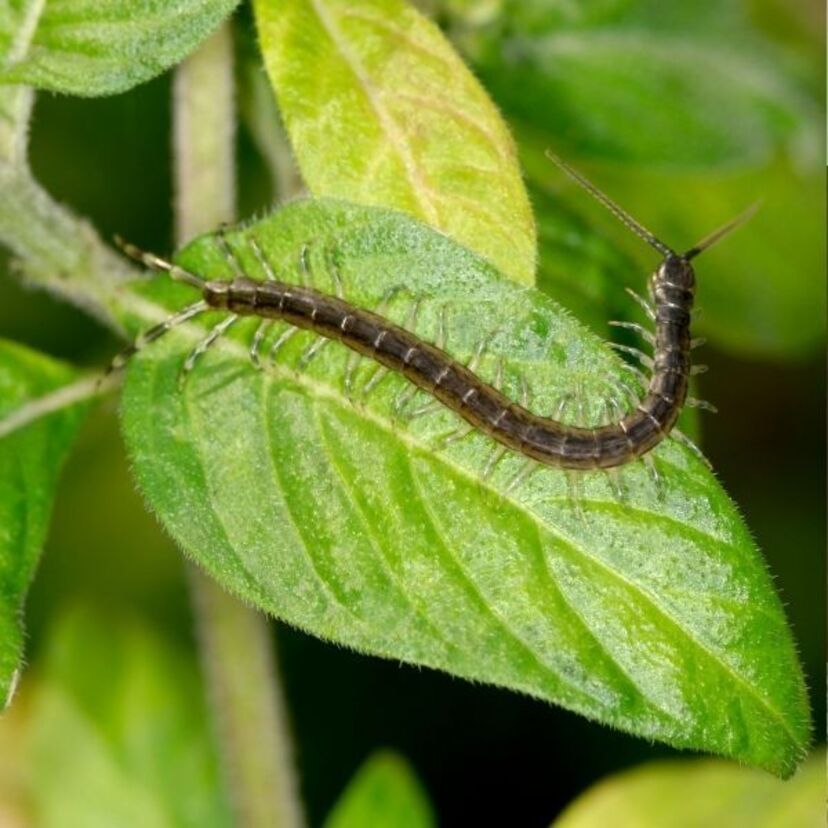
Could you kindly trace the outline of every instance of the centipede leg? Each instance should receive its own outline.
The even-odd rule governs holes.
[[[312,242],[304,242],[300,247],[298,259],[298,269],[302,285],[305,287],[311,287],[313,284],[313,274],[310,259],[310,251],[312,246]]]
[[[396,418],[401,418],[405,408],[417,393],[419,389],[414,384],[408,384],[406,388],[404,388],[402,392],[398,394],[393,403],[393,413]]]
[[[486,481],[489,479],[498,463],[500,462],[507,453],[507,448],[503,446],[498,445],[491,453],[484,466],[481,473],[481,480]]]
[[[475,432],[477,430],[472,426],[455,429],[455,430],[438,438],[434,445],[434,449],[438,451],[464,439]]]
[[[619,503],[626,503],[626,493],[622,484],[621,474],[618,468],[613,467],[602,469],[613,493],[614,499]]]
[[[708,401],[688,396],[685,401],[685,405],[692,408],[696,408],[712,413],[718,413],[717,407]]]
[[[447,313],[446,306],[442,305],[439,312],[435,344],[440,350],[445,350],[447,346]]]
[[[329,246],[326,250],[325,255],[334,288],[335,295],[340,299],[344,299],[344,282],[338,262],[336,260],[336,249]]]
[[[506,497],[516,492],[540,467],[539,463],[531,459],[527,459],[518,470],[503,490],[502,495]]]
[[[345,396],[352,401],[354,394],[354,383],[355,373],[361,359],[361,356],[357,352],[349,350],[346,360],[343,382]]]
[[[631,322],[613,320],[608,323],[610,326],[633,331],[641,337],[650,345],[655,345],[655,337],[653,333],[640,324]]]
[[[655,310],[652,304],[639,294],[630,288],[628,286],[625,290],[630,297],[640,306],[651,321],[655,322],[656,318]]]
[[[385,377],[389,375],[390,369],[385,366],[380,365],[372,372],[369,378],[364,385],[361,392],[361,396],[363,400],[376,388]]]
[[[234,278],[241,278],[245,276],[244,269],[236,253],[230,244],[226,236],[227,224],[221,224],[215,236],[216,242],[225,260],[233,273]]]
[[[625,503],[627,499],[626,492],[623,485],[621,468],[616,467],[600,469],[605,475],[613,493],[614,499],[620,503]],[[617,422],[623,418],[625,412],[621,402],[617,397],[611,396],[605,400],[605,409],[608,421],[613,422]],[[618,384],[626,391],[626,387],[622,382]]]
[[[611,380],[614,394],[621,393],[630,405],[634,407],[638,405],[640,401],[640,393],[628,385],[617,378],[613,377]],[[612,399],[618,403],[618,409],[621,410],[620,402],[618,402],[618,397],[613,395]],[[612,419],[620,419],[620,417],[615,417]]]
[[[679,429],[673,428],[669,436],[673,438],[679,443],[690,449],[711,471],[713,467],[709,459],[705,456],[700,448],[692,439]]]
[[[304,370],[325,346],[333,340],[323,337],[318,337],[304,353],[300,357],[297,363],[297,370]]]
[[[637,367],[627,362],[622,361],[621,364],[622,369],[633,375],[638,381],[643,389],[647,387],[649,380],[645,373]]]
[[[273,320],[267,319],[260,323],[254,335],[249,352],[249,357],[255,368],[259,370],[263,369],[260,356],[260,349],[267,332],[273,324]]]
[[[632,346],[628,346],[610,341],[607,341],[607,345],[614,350],[632,355],[643,365],[652,371],[654,364],[652,358],[641,350]]]
[[[296,327],[288,326],[280,335],[273,344],[270,349],[268,355],[268,359],[271,363],[274,362],[279,352],[290,339],[295,336],[298,330]]]
[[[570,391],[564,394],[558,401],[554,409],[553,416],[555,420],[562,421],[564,420],[564,416],[569,404],[573,398],[574,394]]]
[[[266,281],[278,281],[275,271],[256,237],[252,236],[250,240],[250,245],[259,264],[265,275]]]
[[[662,502],[665,497],[665,491],[662,477],[658,471],[657,467],[653,458],[650,454],[646,454],[641,458],[655,488],[657,499]]]
[[[571,502],[576,515],[583,523],[586,523],[586,516],[581,495],[581,473],[571,470],[565,470],[567,484],[568,496]]]
[[[147,345],[155,341],[176,327],[185,323],[202,313],[210,309],[208,305],[203,299],[171,315],[161,322],[141,334],[128,346],[115,356],[101,378],[101,383],[111,374],[124,368],[130,358],[141,350]]]
[[[183,382],[188,374],[192,371],[198,361],[218,340],[222,336],[241,318],[233,313],[214,326],[207,336],[203,338],[193,350],[189,353],[182,366],[181,372],[179,376],[179,382]]]

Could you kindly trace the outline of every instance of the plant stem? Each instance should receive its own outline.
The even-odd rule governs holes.
[[[285,707],[267,618],[228,594],[201,570],[191,566],[190,581],[204,671],[227,788],[238,825],[250,828],[292,828],[304,824],[292,759],[292,749]],[[233,218],[235,198],[233,61],[231,29],[226,25],[176,70],[174,90],[174,133],[177,236],[179,243]]]

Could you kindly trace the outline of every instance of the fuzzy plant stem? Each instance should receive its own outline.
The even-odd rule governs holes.
[[[268,618],[231,596],[198,568],[190,566],[190,581],[203,667],[225,781],[237,824],[242,828],[296,828],[304,824],[296,780],[288,722]],[[227,24],[177,69],[174,83],[175,231],[179,244],[234,218],[235,200],[233,50],[231,30]]]

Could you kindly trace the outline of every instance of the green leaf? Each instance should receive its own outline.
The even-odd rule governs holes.
[[[486,258],[517,281],[531,284],[534,278],[535,232],[531,210],[523,187],[511,137],[486,93],[433,24],[400,0],[371,0],[357,4],[342,0],[258,0],[254,5],[265,62],[303,177],[314,195],[341,197],[357,202],[401,209],[439,229]]]
[[[362,765],[334,807],[324,824],[325,828],[425,828],[430,828],[437,825],[427,796],[409,763],[400,755],[391,751],[382,751],[374,754]]]
[[[299,362],[314,337],[302,332],[285,344],[271,368],[257,373],[246,358],[257,320],[246,320],[208,354],[182,387],[177,380],[182,360],[216,314],[141,351],[130,367],[123,397],[123,429],[140,487],[172,536],[226,587],[291,624],[352,648],[523,691],[641,736],[735,756],[783,774],[792,771],[808,742],[808,716],[802,679],[779,600],[738,512],[699,459],[675,442],[664,443],[652,455],[662,481],[662,493],[639,462],[621,470],[622,503],[607,476],[540,468],[520,486],[508,488],[526,464],[511,454],[483,475],[494,446],[477,433],[441,449],[439,439],[459,427],[459,419],[446,409],[414,418],[410,413],[429,399],[420,393],[396,415],[407,382],[393,374],[364,394],[373,364],[363,359],[347,394],[348,352],[332,342],[304,369]],[[418,334],[433,342],[445,316],[448,350],[467,361],[485,341],[479,371],[492,381],[502,359],[505,393],[519,399],[525,377],[533,410],[550,413],[574,390],[577,400],[566,409],[566,419],[606,420],[606,398],[622,399],[632,380],[608,349],[542,293],[516,285],[445,236],[397,212],[324,201],[294,203],[271,217],[229,235],[247,273],[262,274],[249,242],[255,237],[284,279],[300,280],[302,252],[318,289],[333,293],[339,272],[350,302],[375,309],[392,288],[403,288],[382,313],[402,323],[419,296]],[[179,261],[207,278],[232,274],[214,237],[206,236],[186,248]],[[154,285],[155,299],[177,307],[192,299],[192,290],[164,282]]]
[[[152,0],[18,0],[0,9],[0,82],[24,84],[59,92],[85,96],[107,95],[124,91],[154,77],[181,60],[199,45],[237,5],[238,0],[177,0],[163,4]]]
[[[644,826],[670,826],[674,828],[700,828],[714,825],[723,828],[820,828],[824,823],[825,755],[821,753],[811,757],[791,780],[782,782],[758,771],[715,760],[678,760],[650,763],[612,776],[586,791],[554,823],[554,828],[591,828],[610,824],[616,828],[640,828]]]
[[[36,568],[46,536],[59,473],[85,413],[83,401],[95,392],[87,380],[74,381],[76,373],[63,364],[21,346],[0,340],[0,707],[8,705],[14,692],[22,658],[22,614],[24,599]]]
[[[638,4],[610,4],[613,13],[606,14],[607,3],[592,3],[583,11],[574,3],[571,12],[526,22],[507,13],[491,30],[473,35],[465,44],[492,95],[508,114],[531,125],[567,155],[677,169],[754,164],[769,161],[779,147],[786,146],[801,160],[819,158],[819,106],[802,87],[784,57],[737,14],[720,12],[713,4],[683,8],[675,15],[661,2],[657,9],[637,10]]]
[[[61,618],[50,642],[48,656],[32,695],[28,738],[32,781],[30,796],[36,824],[44,828],[88,828],[92,826],[167,828],[174,826],[231,826],[231,821],[219,778],[208,726],[209,721],[195,664],[146,629],[131,622],[76,609]]]

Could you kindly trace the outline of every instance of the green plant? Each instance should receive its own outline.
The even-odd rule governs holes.
[[[120,399],[123,433],[139,489],[167,531],[212,579],[193,569],[191,582],[231,808],[249,825],[300,822],[278,680],[263,619],[222,592],[217,583],[253,607],[341,645],[520,691],[637,735],[730,757],[788,777],[804,757],[811,738],[804,683],[780,601],[745,523],[711,471],[688,448],[668,443],[653,452],[659,487],[640,463],[622,471],[623,498],[597,473],[573,478],[547,468],[513,488],[523,460],[506,456],[488,473],[492,444],[478,435],[443,448],[438,439],[457,424],[449,411],[410,419],[397,413],[405,381],[391,375],[365,396],[346,394],[349,355],[332,344],[305,366],[309,335],[294,336],[268,371],[256,373],[246,359],[257,323],[242,323],[217,343],[182,387],[178,377],[184,358],[220,317],[207,316],[178,329],[133,358]],[[610,313],[636,318],[621,289],[631,259],[595,237],[594,223],[565,205],[572,195],[553,192],[537,151],[547,139],[582,156],[612,182],[625,165],[648,164],[636,181],[606,188],[650,219],[655,204],[660,235],[700,236],[728,214],[752,183],[747,171],[768,167],[770,213],[789,210],[800,190],[785,164],[813,165],[815,106],[796,69],[772,73],[764,61],[776,49],[744,20],[739,4],[701,4],[690,14],[622,2],[587,3],[577,11],[553,12],[547,3],[495,4],[481,17],[475,4],[439,3],[435,11],[511,119],[533,195],[536,223],[510,132],[486,93],[437,26],[401,0],[258,0],[252,5],[262,56],[256,55],[243,22],[236,45],[240,113],[284,200],[296,197],[289,145],[311,198],[288,203],[225,234],[246,271],[261,275],[252,240],[285,277],[300,280],[302,255],[316,285],[332,292],[340,277],[351,302],[374,309],[393,287],[422,297],[417,330],[434,339],[445,315],[451,354],[469,360],[485,336],[484,374],[503,361],[506,390],[519,397],[522,376],[530,379],[533,407],[548,411],[575,388],[587,415],[601,419],[604,400],[633,387],[623,364],[599,339]],[[178,63],[174,90],[176,234],[183,247],[175,261],[210,279],[233,276],[214,233],[235,209],[233,45],[227,25],[207,39],[236,3],[186,1],[161,12],[134,3],[26,4],[1,12],[0,233],[26,281],[84,309],[129,339],[194,299],[192,289],[161,277],[150,281],[106,245],[92,226],[52,198],[31,175],[25,149],[34,88],[86,96],[119,93]],[[0,697],[11,700],[22,660],[20,615],[46,531],[58,473],[92,400],[119,387],[12,343],[2,343],[0,361]],[[780,285],[786,272],[773,233],[759,233],[710,262],[710,283],[702,276],[706,335],[726,349],[785,358],[808,351],[822,337],[820,324],[791,323],[818,291],[808,280],[772,295],[749,289],[727,256],[742,255]],[[200,731],[195,799],[222,825],[230,811],[221,796],[207,804],[196,788],[212,776],[209,737]],[[377,773],[408,802],[423,799],[392,759]],[[331,814],[330,826],[369,824],[358,794]],[[154,805],[158,824],[191,824],[165,794]],[[68,621],[67,649],[78,650],[94,624]],[[803,213],[797,227],[809,256],[818,218]],[[364,360],[352,375],[356,390],[372,382],[374,367]],[[56,708],[38,701],[34,745]],[[412,825],[430,823],[428,805],[411,804]],[[410,310],[404,292],[386,310],[401,319]],[[46,823],[61,810],[43,796],[37,807]],[[630,113],[654,112],[654,126],[642,131]],[[277,106],[256,67],[263,57]],[[77,680],[65,664],[56,685]],[[734,171],[712,184],[706,177],[723,168]],[[263,728],[269,736],[261,750],[251,748]]]

